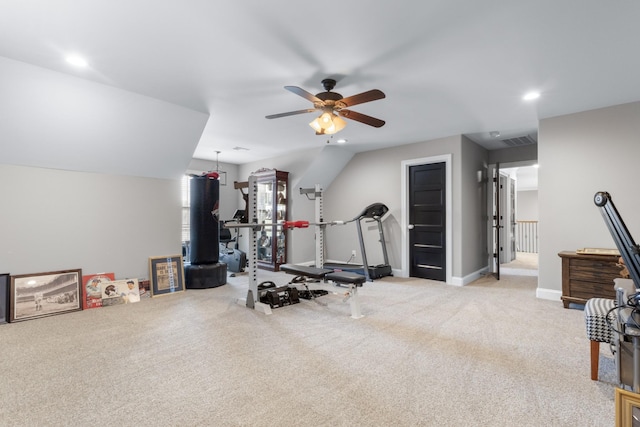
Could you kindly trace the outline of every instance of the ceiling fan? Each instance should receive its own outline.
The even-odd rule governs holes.
[[[346,121],[341,118],[342,117],[358,121],[365,124],[378,128],[384,125],[385,121],[347,109],[355,105],[385,98],[385,94],[381,91],[377,89],[370,90],[362,93],[345,98],[338,93],[330,91],[336,86],[336,80],[332,79],[324,79],[321,83],[326,91],[314,95],[299,87],[295,86],[284,86],[285,89],[306,99],[313,103],[313,108],[306,109],[270,115],[266,116],[267,119],[271,119],[312,112],[317,111],[322,111],[321,115],[309,124],[316,131],[316,135],[333,134],[343,129],[346,125]]]

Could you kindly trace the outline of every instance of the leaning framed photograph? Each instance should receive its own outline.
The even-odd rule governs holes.
[[[640,394],[635,393],[619,388],[615,388],[615,411],[616,415],[615,422],[615,427],[640,427]]]
[[[9,274],[0,274],[0,324],[8,323],[9,301]]]
[[[68,270],[10,276],[10,322],[15,322],[81,310],[81,293],[82,273],[81,269]]]
[[[149,257],[149,269],[150,289],[152,297],[185,291],[184,276],[184,268],[182,255],[171,255],[167,256]]]

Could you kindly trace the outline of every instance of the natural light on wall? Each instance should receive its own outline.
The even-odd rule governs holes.
[[[540,93],[536,91],[529,91],[531,92],[527,92],[523,97],[523,100],[527,101],[531,101],[539,98],[540,97]]]
[[[87,67],[88,65],[87,61],[83,58],[77,55],[70,55],[65,58],[68,63],[74,66],[82,68]]]

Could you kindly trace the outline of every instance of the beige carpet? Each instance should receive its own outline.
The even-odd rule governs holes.
[[[508,268],[536,270],[538,270],[538,253],[517,252],[514,260],[508,263],[502,264],[503,267]]]
[[[320,297],[323,304],[307,302],[276,309],[270,317],[236,304],[235,299],[246,296],[247,276],[238,276],[217,289],[197,290],[145,300],[139,303],[95,309],[0,326],[0,426],[507,426],[612,426],[614,422],[614,366],[608,349],[602,346],[601,382],[589,380],[589,345],[584,332],[583,311],[562,309],[562,303],[535,299],[536,277],[506,276],[499,282],[487,277],[465,287],[455,287],[436,282],[414,279],[386,278],[365,284],[360,293],[364,319],[351,320],[349,306],[339,294]],[[259,271],[259,278],[285,283],[291,276]]]

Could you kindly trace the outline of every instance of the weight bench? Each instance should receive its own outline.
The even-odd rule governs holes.
[[[305,281],[300,279],[307,278],[319,280],[327,280],[349,288],[348,294],[344,301],[349,300],[351,308],[351,318],[358,319],[364,316],[361,313],[360,304],[357,296],[357,288],[362,286],[366,280],[365,276],[351,272],[339,271],[335,271],[328,269],[305,266],[290,264],[284,264],[280,266],[280,270],[293,275],[297,276],[291,283],[302,283],[308,289]]]

